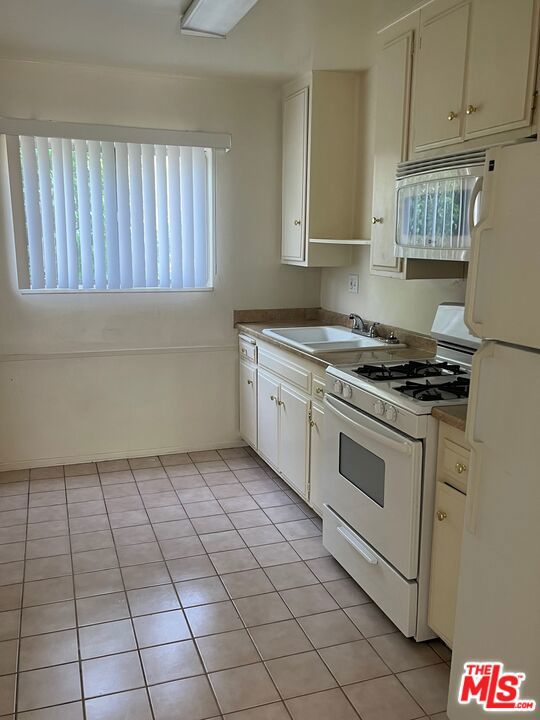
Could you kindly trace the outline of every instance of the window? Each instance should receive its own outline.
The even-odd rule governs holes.
[[[213,287],[213,148],[107,140],[18,135],[13,139],[20,162],[17,184],[12,181],[12,194],[19,191],[25,230],[25,247],[18,252],[20,287],[29,289],[118,290],[151,288],[172,289],[200,289]]]

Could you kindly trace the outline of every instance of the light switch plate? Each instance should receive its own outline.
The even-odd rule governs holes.
[[[348,277],[348,289],[350,293],[354,293],[357,294],[358,292],[359,276],[356,274],[349,274]]]

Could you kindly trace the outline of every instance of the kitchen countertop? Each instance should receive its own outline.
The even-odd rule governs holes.
[[[302,351],[267,335],[263,334],[263,330],[267,328],[288,327],[321,326],[321,320],[303,320],[294,322],[237,322],[235,326],[240,333],[275,346],[316,364],[325,369],[330,365],[335,365],[362,362],[362,356],[374,351],[369,349],[363,350],[352,350],[329,353],[311,354]],[[442,406],[433,408],[431,414],[436,418],[464,432],[466,423],[467,405],[456,405],[454,406]],[[393,349],[389,345],[388,352],[388,360],[403,357],[410,359],[419,359],[431,357],[433,353],[420,348],[410,347]],[[377,350],[378,354],[385,351]]]
[[[442,406],[433,408],[431,413],[435,418],[460,430],[465,431],[466,425],[467,405],[456,405],[454,406]]]
[[[337,352],[312,354],[304,352],[272,337],[263,334],[263,330],[267,328],[299,327],[320,326],[322,321],[318,320],[309,321],[305,320],[300,322],[259,322],[247,323],[237,322],[236,327],[240,333],[268,343],[316,364],[325,369],[330,365],[362,363],[368,355],[376,351],[380,362],[382,353],[387,353],[389,361],[396,358],[421,359],[429,357],[433,354],[421,348],[408,346],[404,348],[392,348],[392,345],[374,350],[370,348],[349,350],[345,350]]]

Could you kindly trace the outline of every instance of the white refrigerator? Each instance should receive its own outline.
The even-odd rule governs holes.
[[[480,220],[473,232],[465,315],[470,330],[485,341],[474,357],[466,433],[472,448],[455,627],[448,709],[449,720],[470,720],[489,717],[540,718],[540,142],[531,142],[489,150],[486,164]],[[498,709],[487,713],[480,700],[501,687],[487,680],[470,695],[468,705],[457,702],[465,662],[503,662],[505,671],[523,672],[518,691],[522,699],[536,700],[536,712]],[[487,704],[505,702],[512,694],[497,693]],[[473,677],[478,683],[485,668]]]

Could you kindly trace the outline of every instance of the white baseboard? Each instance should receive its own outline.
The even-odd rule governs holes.
[[[245,441],[238,436],[238,440],[198,444],[197,447],[175,446],[140,449],[128,449],[105,453],[95,453],[91,455],[82,455],[65,457],[41,458],[15,463],[0,463],[0,472],[50,466],[74,464],[88,462],[96,462],[108,460],[125,459],[177,453],[191,452],[247,446]]]

